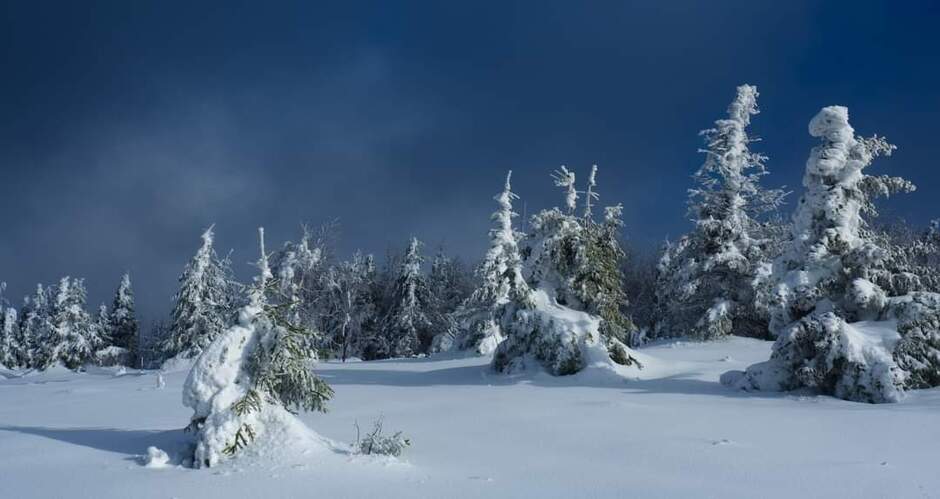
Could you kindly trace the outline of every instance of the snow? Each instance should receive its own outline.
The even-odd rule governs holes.
[[[74,373],[61,368],[0,380],[0,497],[191,498],[303,497],[379,498],[574,497],[732,498],[859,497],[923,498],[940,494],[940,476],[936,472],[936,442],[940,441],[940,389],[913,391],[901,403],[885,405],[860,404],[806,393],[745,393],[720,386],[718,376],[727,369],[740,369],[769,357],[772,343],[742,338],[703,342],[660,342],[635,352],[645,367],[626,380],[588,369],[572,376],[554,377],[542,372],[508,376],[491,372],[488,357],[437,357],[369,362],[320,363],[317,370],[337,391],[327,414],[303,414],[301,420],[331,444],[294,448],[275,457],[237,459],[205,471],[181,467],[168,460],[162,470],[145,467],[152,446],[173,456],[188,437],[179,430],[192,413],[179,403],[186,370],[164,372],[166,388],[155,388],[155,373],[131,370],[125,375]],[[401,458],[351,455],[349,444],[355,441],[355,421],[364,429],[381,416],[390,431],[402,430],[413,443]],[[854,323],[854,330],[875,344],[888,340],[871,323]]]

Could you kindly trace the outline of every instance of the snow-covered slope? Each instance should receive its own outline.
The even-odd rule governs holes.
[[[244,459],[207,470],[143,467],[139,459],[151,445],[171,451],[191,411],[179,404],[186,371],[167,373],[165,389],[157,389],[156,374],[99,370],[94,374],[76,374],[62,370],[0,381],[0,498],[69,497],[120,498],[309,497],[353,498],[590,497],[876,497],[907,498],[940,497],[940,476],[936,472],[936,442],[940,442],[940,389],[916,391],[899,404],[871,405],[800,394],[742,393],[719,385],[718,375],[768,358],[771,343],[738,338],[709,343],[664,343],[637,351],[646,368],[628,381],[592,372],[563,377],[538,374],[507,376],[491,373],[487,357],[423,359],[322,364],[319,371],[337,390],[329,413],[303,416],[305,423],[337,445],[265,459]],[[366,429],[381,414],[387,430],[401,429],[414,442],[401,461],[351,456],[343,444],[355,440],[355,421]]]

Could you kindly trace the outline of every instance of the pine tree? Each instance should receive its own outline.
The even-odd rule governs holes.
[[[389,354],[393,357],[410,357],[426,351],[430,347],[432,322],[428,315],[431,300],[427,282],[421,271],[421,265],[424,259],[420,254],[420,243],[417,238],[412,238],[400,267],[393,291],[391,308],[384,321],[383,331],[390,348]]]
[[[289,322],[291,297],[281,294],[271,271],[264,247],[264,231],[259,229],[261,256],[258,263],[259,273],[250,289],[249,302],[239,313],[239,323],[221,333],[208,347],[205,355],[200,356],[189,375],[184,388],[184,404],[194,410],[189,427],[195,437],[193,464],[197,468],[214,466],[225,459],[234,456],[257,440],[265,440],[287,435],[285,445],[306,436],[297,429],[303,427],[293,413],[298,410],[323,411],[334,391],[310,369],[309,362],[317,359],[316,351],[309,346],[318,342],[308,337],[319,335],[314,331]]]
[[[165,340],[163,348],[167,357],[181,356],[189,358],[197,356],[227,325],[231,319],[236,293],[227,260],[220,260],[213,248],[213,230],[211,226],[202,235],[203,244],[186,268],[180,278],[180,289],[174,299],[175,303],[171,318],[170,334]]]
[[[138,347],[139,333],[139,327],[135,313],[135,302],[129,274],[125,273],[115,293],[111,311],[111,322],[109,330],[112,345],[125,349],[127,353],[127,360],[131,363],[130,367],[139,367],[139,360],[140,356]]]
[[[699,186],[690,190],[690,214],[696,222],[693,231],[678,242],[661,262],[657,298],[661,308],[657,334],[663,336],[689,336],[699,339],[712,339],[732,334],[767,337],[767,319],[755,305],[756,293],[754,283],[759,271],[767,262],[768,242],[758,239],[762,226],[757,218],[778,206],[784,194],[778,190],[765,190],[759,184],[760,177],[766,174],[766,157],[749,150],[749,144],[754,141],[746,132],[752,116],[758,114],[756,87],[743,85],[737,88],[737,96],[728,109],[728,118],[715,121],[715,128],[704,131],[706,160],[694,177]]]

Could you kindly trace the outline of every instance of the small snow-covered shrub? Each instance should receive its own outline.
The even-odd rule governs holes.
[[[167,467],[170,461],[169,455],[164,451],[156,447],[151,446],[147,448],[147,454],[141,457],[141,464],[149,468],[163,468]]]
[[[899,338],[893,321],[849,324],[832,312],[806,317],[787,328],[777,339],[770,360],[750,367],[744,372],[731,372],[722,376],[722,383],[738,388],[776,391],[809,388],[844,399],[871,403],[894,402],[900,399],[905,375],[892,357],[892,351]]]
[[[890,299],[888,315],[898,321],[898,330],[902,337],[895,348],[894,357],[897,363],[908,375],[904,384],[907,389],[927,388],[940,386],[940,294],[934,293],[919,292],[908,295]]]
[[[400,457],[407,447],[411,446],[411,440],[405,437],[401,431],[396,432],[390,436],[383,433],[383,419],[380,418],[374,422],[372,430],[365,435],[361,437],[358,423],[356,424],[357,434],[357,441],[355,447],[356,452],[363,455],[384,455],[396,457]]]
[[[525,370],[528,361],[533,360],[542,366],[549,373],[557,376],[574,374],[580,371],[597,358],[603,361],[611,360],[622,365],[639,365],[625,345],[617,340],[610,349],[599,332],[600,318],[559,305],[543,290],[537,290],[531,293],[532,306],[527,308],[516,308],[504,318],[504,329],[510,332],[496,350],[493,361],[493,368],[499,372],[510,373]]]

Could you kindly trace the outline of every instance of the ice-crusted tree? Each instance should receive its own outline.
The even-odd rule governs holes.
[[[895,148],[881,137],[864,138],[856,136],[849,122],[848,110],[840,105],[823,108],[809,123],[809,133],[823,142],[811,151],[803,181],[805,192],[795,213],[791,243],[775,265],[771,295],[772,311],[770,327],[777,337],[770,360],[749,367],[746,372],[733,371],[721,376],[724,384],[746,389],[783,390],[807,387],[845,399],[869,402],[897,401],[905,389],[940,385],[940,294],[917,292],[894,298],[874,281],[885,277],[885,249],[879,246],[866,218],[877,215],[873,200],[896,193],[914,191],[914,185],[899,177],[867,175],[864,170],[880,155],[890,155]],[[886,319],[897,320],[896,332],[893,322],[859,325],[855,321],[876,321]]]
[[[533,360],[553,375],[574,374],[590,364],[615,362],[626,365],[634,364],[635,360],[626,346],[613,335],[613,323],[599,316],[602,311],[620,315],[621,310],[611,311],[606,305],[623,298],[620,276],[620,246],[610,246],[610,230],[618,231],[619,210],[615,207],[601,229],[590,218],[575,215],[577,195],[573,172],[564,168],[554,174],[555,185],[565,190],[566,211],[556,208],[540,212],[532,218],[531,233],[526,238],[522,252],[524,276],[528,286],[499,308],[500,326],[506,338],[495,351],[493,365],[497,371],[510,372],[524,368]]]
[[[432,323],[429,313],[431,309],[431,298],[426,279],[421,270],[421,265],[424,260],[420,253],[421,242],[414,236],[410,242],[399,269],[391,298],[391,307],[384,321],[383,331],[389,346],[389,356],[394,357],[409,357],[427,351],[431,341]]]
[[[193,258],[186,266],[179,280],[180,288],[175,297],[169,333],[163,344],[165,356],[170,357],[180,356],[188,358],[195,357],[231,322],[236,292],[227,259],[220,259],[213,248],[214,232],[211,226],[202,235],[202,245]]]
[[[194,410],[189,427],[194,436],[192,465],[197,468],[214,466],[225,460],[251,449],[260,454],[289,447],[322,445],[318,437],[297,419],[295,411],[323,411],[334,391],[313,372],[311,363],[318,358],[314,348],[316,331],[290,322],[293,298],[280,293],[280,286],[273,277],[265,250],[263,229],[259,229],[261,256],[258,263],[259,273],[249,291],[249,303],[239,311],[238,322],[218,335],[199,356],[188,376],[183,393],[184,405]]]
[[[111,323],[110,330],[111,345],[125,349],[127,353],[127,361],[131,362],[131,367],[138,367],[139,361],[139,352],[138,343],[140,330],[135,311],[135,302],[129,274],[125,273],[122,277],[114,297],[110,314]]]
[[[519,215],[514,212],[512,204],[518,197],[511,189],[511,171],[508,171],[502,192],[494,198],[499,208],[490,216],[495,225],[489,232],[490,246],[476,270],[479,285],[460,306],[455,315],[457,331],[451,336],[445,333],[436,340],[438,350],[473,350],[481,354],[491,354],[503,339],[499,315],[504,304],[510,301],[525,302],[531,292],[523,275],[519,244],[522,234],[513,228],[513,219]]]
[[[698,186],[690,190],[690,214],[695,222],[694,229],[669,249],[660,262],[657,292],[660,309],[657,333],[662,336],[688,336],[699,339],[714,339],[732,334],[767,337],[767,318],[765,313],[755,305],[756,289],[755,280],[767,263],[769,241],[762,238],[762,226],[757,218],[779,206],[783,196],[782,190],[765,190],[760,184],[760,178],[768,172],[765,167],[766,157],[749,149],[754,140],[747,131],[752,116],[758,114],[756,87],[749,85],[738,86],[736,98],[728,108],[728,117],[716,121],[714,128],[703,131],[706,160],[693,177]]]

